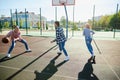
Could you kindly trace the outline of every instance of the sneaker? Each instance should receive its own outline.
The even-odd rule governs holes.
[[[92,55],[88,60],[90,63],[91,61],[91,59],[92,61],[94,57]]]
[[[62,53],[61,51],[56,53],[59,55],[63,54]]]
[[[29,49],[24,52],[33,52],[31,51],[33,50]]]
[[[96,64],[95,57],[94,55],[93,59],[93,63]]]
[[[6,57],[10,58],[12,56],[9,54],[7,54]]]
[[[67,56],[64,61],[69,61],[69,57]]]

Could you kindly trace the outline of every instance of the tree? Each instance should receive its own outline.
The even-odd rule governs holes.
[[[106,31],[111,30],[110,24],[109,23],[111,19],[111,16],[113,15],[107,15],[103,16],[99,19],[101,20],[95,21],[95,27],[96,25],[98,29],[104,29]]]
[[[4,26],[5,28],[9,28],[10,23],[7,21],[8,22],[4,22]]]
[[[22,28],[23,24],[23,20],[20,19],[20,23],[19,21],[20,25],[20,28]]]
[[[14,19],[13,24],[14,25],[16,25],[16,21]]]
[[[109,23],[112,28],[116,29],[120,29],[120,10],[118,13],[113,15]]]
[[[37,24],[37,28],[40,29],[40,22],[39,21],[35,24]]]
[[[65,27],[66,23],[66,21],[65,16],[62,16],[60,20],[61,25],[64,27]]]
[[[2,32],[2,26],[3,28],[2,24],[2,21],[0,19],[0,32]]]
[[[73,29],[74,30],[78,30],[77,24],[75,23],[74,22]]]

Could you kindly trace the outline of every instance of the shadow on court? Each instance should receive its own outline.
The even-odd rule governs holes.
[[[37,77],[33,80],[47,80],[53,76],[58,70],[58,68],[64,64],[65,62],[66,64],[66,61],[62,61],[62,62],[56,65],[55,64],[55,60],[62,54],[58,54],[57,56],[53,58],[47,66],[40,72],[36,71],[34,72],[36,76]]]
[[[41,57],[43,56],[51,50],[57,46],[58,45],[56,45],[52,47],[43,53],[35,59],[26,65],[15,73],[6,79],[7,80],[11,80],[17,75],[25,69],[36,61]]]
[[[0,63],[6,61],[13,59],[17,57],[26,53],[29,53],[27,52],[23,52],[10,58],[6,57],[6,56],[0,59]]]
[[[93,72],[94,70],[92,65],[93,63],[88,60],[88,61],[85,65],[82,71],[80,72],[79,72],[78,76],[78,80],[99,80],[95,74]]]

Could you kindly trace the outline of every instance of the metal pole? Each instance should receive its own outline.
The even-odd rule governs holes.
[[[0,20],[0,31],[2,34],[2,20]]]
[[[64,7],[66,15],[66,38],[68,38],[68,17],[66,5],[64,5]]]
[[[93,7],[93,20],[92,27],[96,26],[95,25],[94,23],[95,11],[95,4]]]
[[[40,35],[42,35],[42,20],[41,11],[41,7],[40,9]]]
[[[12,15],[12,9],[10,9],[11,19],[11,25],[13,31],[13,26]]]
[[[115,38],[115,34],[116,30],[114,27],[113,31],[114,30],[113,38]],[[115,24],[115,26],[116,26],[116,25]]]
[[[75,12],[74,7],[73,5],[73,22],[72,33],[72,38],[74,35],[74,10]]]
[[[95,25],[94,23],[95,11],[95,4],[93,7],[93,22],[92,27],[96,26]],[[101,52],[95,40],[93,38],[93,41],[99,53],[100,55],[101,53]]]
[[[57,21],[57,7],[55,7],[55,21]]]
[[[115,28],[117,27],[117,23],[115,23],[114,30],[113,38],[115,38],[115,34],[116,30]],[[118,10],[119,4],[117,4],[116,13],[117,18],[118,16]]]
[[[18,20],[17,9],[16,10],[15,14],[16,12],[16,25],[18,25]]]
[[[27,12],[25,7],[25,20],[26,32],[26,36],[28,34],[28,30],[27,23]]]

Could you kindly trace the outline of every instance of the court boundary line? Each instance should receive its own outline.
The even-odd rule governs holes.
[[[36,58],[30,62],[26,65],[24,66],[16,72],[14,73],[5,80],[10,80],[16,76],[17,75],[24,70],[29,66],[36,61],[41,57],[50,51],[55,47],[57,46],[55,45],[49,49],[41,54],[41,55]]]
[[[119,80],[120,80],[120,77],[118,75],[113,69],[109,63],[106,59],[102,54],[100,54],[102,58],[103,58],[105,62],[114,74],[117,78]]]
[[[117,78],[119,80],[120,80],[120,78],[116,72],[114,71],[112,67],[107,60],[102,53],[104,52],[101,52],[100,48],[98,46],[96,47],[99,54],[102,58],[102,60],[103,58],[105,62],[110,69]],[[92,40],[95,42],[95,46],[98,44],[94,41],[96,40]],[[99,49],[98,50],[98,48],[99,48]]]

